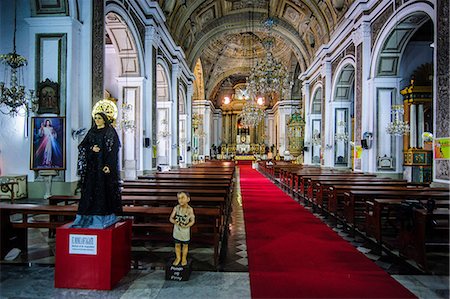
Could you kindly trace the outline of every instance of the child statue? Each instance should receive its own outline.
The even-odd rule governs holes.
[[[190,239],[190,227],[194,225],[195,221],[195,217],[194,212],[192,207],[188,205],[190,198],[189,193],[185,192],[178,192],[177,196],[178,200],[178,205],[175,206],[170,216],[170,222],[174,224],[173,232],[173,236],[175,244],[175,248],[176,258],[173,263],[174,266],[178,266],[181,261],[181,266],[187,266],[187,261],[188,247]]]

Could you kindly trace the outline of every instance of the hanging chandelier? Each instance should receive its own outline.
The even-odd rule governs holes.
[[[123,103],[122,106],[122,119],[120,125],[120,126],[125,132],[130,133],[134,132],[136,128],[134,120],[132,119],[131,118],[133,111],[133,107],[131,104],[127,103]]]
[[[404,110],[403,105],[393,105],[392,107],[391,114],[393,121],[389,123],[386,129],[388,134],[396,136],[401,136],[409,133],[410,128],[407,122],[403,121]]]
[[[262,103],[260,104],[256,101],[249,99],[248,98],[243,106],[241,114],[240,112],[241,122],[244,127],[255,127],[263,120],[265,113],[263,109]]]
[[[255,95],[259,94],[272,95],[276,94],[281,96],[288,94],[293,84],[289,79],[289,72],[287,67],[274,57],[272,50],[275,45],[275,39],[272,34],[273,27],[277,25],[277,20],[270,16],[270,0],[268,6],[268,17],[261,22],[267,33],[267,37],[262,40],[261,42],[266,52],[266,56],[257,62],[255,67],[253,67],[247,81],[250,94]]]
[[[288,93],[292,85],[288,76],[289,73],[287,67],[273,57],[272,51],[267,51],[265,58],[257,62],[256,66],[252,69],[249,77],[248,78],[248,83],[250,94],[256,95],[257,94],[278,94],[281,96]]]
[[[320,132],[318,130],[314,130],[312,138],[312,143],[317,146],[317,145],[321,145],[321,141]]]
[[[0,113],[14,117],[23,111],[27,114],[28,110],[37,111],[37,100],[34,91],[30,89],[28,93],[25,90],[22,68],[27,65],[27,59],[23,56],[16,53],[16,5],[14,2],[14,22],[13,45],[13,52],[0,55],[0,62],[4,65],[6,82],[0,82]]]
[[[337,127],[337,131],[335,135],[335,139],[336,141],[340,141],[347,142],[349,138],[349,137],[346,131],[346,125],[345,121],[338,121]]]

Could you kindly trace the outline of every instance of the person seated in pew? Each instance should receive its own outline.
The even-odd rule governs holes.
[[[175,250],[176,258],[173,263],[174,267],[180,265],[180,260],[182,266],[187,266],[187,259],[188,249],[190,238],[190,227],[194,225],[195,221],[195,217],[193,208],[188,204],[190,200],[190,196],[188,192],[182,192],[177,193],[178,203],[179,204],[174,207],[169,219],[172,224],[174,224],[173,233],[173,237],[175,245]]]
[[[107,115],[102,112],[94,114],[94,124],[78,147],[79,151],[78,164],[78,172],[81,178],[81,196],[78,209],[77,214],[72,227],[77,228],[90,228],[103,229],[117,222],[117,213],[122,213],[122,207],[119,182],[120,178],[118,162],[118,157],[120,142],[116,131],[111,125]]]

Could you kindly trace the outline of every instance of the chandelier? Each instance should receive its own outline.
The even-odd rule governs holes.
[[[133,107],[131,104],[123,103],[122,108],[122,119],[120,125],[120,126],[125,132],[129,133],[134,132],[134,131],[136,128],[135,123],[133,119],[130,119],[130,114],[131,116],[133,111]]]
[[[403,121],[404,110],[403,105],[393,105],[392,108],[391,113],[393,121],[389,123],[386,129],[388,134],[397,136],[401,136],[407,134],[409,131],[409,126],[407,122]]]
[[[287,67],[280,62],[275,59],[271,51],[267,51],[265,59],[260,60],[252,70],[248,79],[248,83],[250,94],[256,95],[257,94],[278,94],[282,95],[288,93],[292,85],[288,77],[289,73]]]
[[[249,99],[248,99],[243,106],[242,111],[240,114],[241,120],[242,125],[245,127],[256,127],[263,119],[265,114],[262,105],[257,103],[256,101]]]
[[[161,138],[166,138],[170,136],[171,134],[168,128],[168,121],[166,119],[162,119],[160,122],[162,127],[160,131],[158,132],[158,136],[163,137]]]
[[[320,132],[318,130],[314,130],[312,138],[312,143],[317,146],[317,145],[321,145],[321,141]]]
[[[13,45],[13,52],[0,55],[0,62],[4,65],[6,82],[0,82],[0,111],[4,114],[14,117],[22,110],[27,113],[29,109],[33,111],[37,111],[37,100],[35,96],[34,91],[30,89],[28,94],[25,90],[25,86],[23,84],[23,72],[22,67],[27,66],[27,59],[23,56],[16,53],[16,6],[14,2],[15,7],[14,22]]]
[[[337,132],[335,135],[335,139],[336,141],[340,141],[347,142],[349,138],[349,137],[346,131],[346,125],[345,121],[338,121],[337,126]]]
[[[289,79],[289,73],[288,68],[275,58],[272,52],[272,49],[275,44],[275,39],[272,35],[272,28],[277,25],[277,20],[271,17],[270,16],[270,0],[268,6],[268,16],[262,23],[268,34],[266,38],[262,40],[262,44],[266,52],[266,56],[255,64],[257,65],[252,68],[251,72],[247,80],[249,91],[251,95],[264,94],[277,94],[281,96],[288,93],[293,84]]]

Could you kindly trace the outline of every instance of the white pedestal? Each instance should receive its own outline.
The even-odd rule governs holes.
[[[51,195],[52,196],[51,192],[52,180],[53,176],[55,176],[57,175],[57,171],[55,170],[42,170],[38,172],[40,173],[38,174],[46,178],[44,179],[45,183],[45,190],[44,199],[48,199]]]

